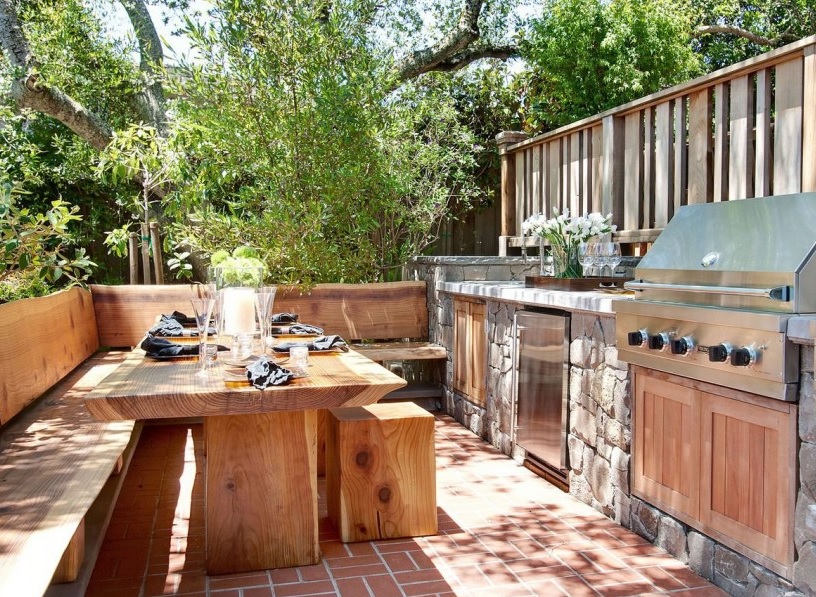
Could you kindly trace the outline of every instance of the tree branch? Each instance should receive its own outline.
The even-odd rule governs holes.
[[[394,70],[395,77],[399,83],[408,80],[435,69],[435,67],[467,49],[469,45],[478,39],[480,34],[478,22],[483,4],[483,0],[465,0],[457,27],[444,37],[435,45],[415,51],[406,56],[396,64]]]
[[[798,39],[797,37],[789,34],[782,34],[774,38],[768,38],[739,27],[727,25],[705,25],[697,28],[693,33],[694,37],[701,37],[706,35],[725,34],[729,34],[746,39],[757,45],[768,47],[777,47],[783,44]]]
[[[12,66],[25,71],[35,64],[32,54],[19,22],[13,0],[0,0],[0,42],[6,55]]]
[[[520,51],[518,47],[513,45],[506,45],[504,46],[489,46],[474,48],[468,48],[445,61],[438,63],[432,68],[423,69],[419,74],[432,71],[445,72],[452,72],[457,71],[479,60],[491,58],[503,60],[507,60],[520,55]]]
[[[152,19],[143,0],[119,0],[127,13],[134,30],[140,53],[140,71],[142,72],[145,88],[138,98],[136,104],[141,116],[150,123],[163,135],[167,133],[166,112],[166,100],[161,79],[164,57],[161,42]]]

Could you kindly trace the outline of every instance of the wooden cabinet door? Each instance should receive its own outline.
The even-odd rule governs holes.
[[[466,396],[479,406],[484,406],[486,402],[485,376],[486,368],[487,340],[485,330],[485,303],[476,303],[460,300],[454,300],[454,341],[453,386],[456,391]]]
[[[486,406],[486,369],[487,339],[485,327],[485,303],[470,303],[470,361],[468,387],[468,394],[478,406]]]
[[[703,474],[700,519],[705,526],[727,535],[752,550],[785,565],[793,563],[792,512],[795,500],[796,434],[796,405],[771,401],[763,401],[764,406],[734,400],[702,391],[701,409],[703,442]]]
[[[697,518],[699,511],[700,469],[700,423],[697,391],[653,376],[639,370],[635,378],[634,433],[633,448],[634,468],[633,489],[635,494],[682,519]]]

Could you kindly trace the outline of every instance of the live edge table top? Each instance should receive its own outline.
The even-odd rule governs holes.
[[[294,379],[288,384],[259,390],[249,384],[224,380],[221,360],[207,370],[208,375],[202,378],[195,375],[199,366],[197,359],[156,360],[145,357],[143,351],[135,349],[123,364],[86,397],[85,404],[93,416],[100,420],[153,419],[184,417],[203,417],[333,408],[372,404],[388,393],[406,385],[405,381],[371,360],[355,352],[311,354],[308,376]]]

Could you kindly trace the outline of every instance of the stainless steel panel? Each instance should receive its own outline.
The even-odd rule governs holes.
[[[516,335],[518,344],[516,352],[516,421],[515,434],[516,444],[541,460],[558,469],[567,469],[567,441],[569,349],[569,315],[532,312],[518,312],[515,319]]]
[[[658,370],[746,391],[785,401],[795,401],[799,359],[798,347],[786,338],[788,316],[779,314],[729,311],[710,308],[647,303],[636,301],[615,301],[618,356],[623,361]],[[695,349],[687,355],[676,355],[667,350],[652,350],[644,346],[628,346],[628,333],[644,329],[651,335],[662,333],[674,338],[691,337],[695,344]],[[709,362],[708,347],[727,342],[736,348],[749,346],[757,350],[759,354],[756,364],[746,367],[736,367],[727,362]]]
[[[685,206],[680,208],[635,270],[635,278],[647,283],[710,286],[711,292],[677,293],[668,288],[649,288],[638,291],[636,300],[714,305],[724,307],[790,313],[816,312],[816,237],[811,230],[816,219],[816,193],[802,194]],[[770,298],[733,295],[718,292],[718,287],[730,287],[747,289],[789,286],[792,291],[790,301],[781,301]]]

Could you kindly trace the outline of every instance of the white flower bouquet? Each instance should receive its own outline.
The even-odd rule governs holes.
[[[548,219],[542,214],[536,214],[531,216],[522,223],[522,232],[548,240],[552,248],[556,277],[582,277],[577,262],[577,247],[582,242],[586,242],[597,236],[616,231],[616,226],[611,223],[612,217],[611,213],[605,216],[598,212],[594,212],[584,216],[570,216],[568,208],[562,213],[554,209],[554,216]]]

